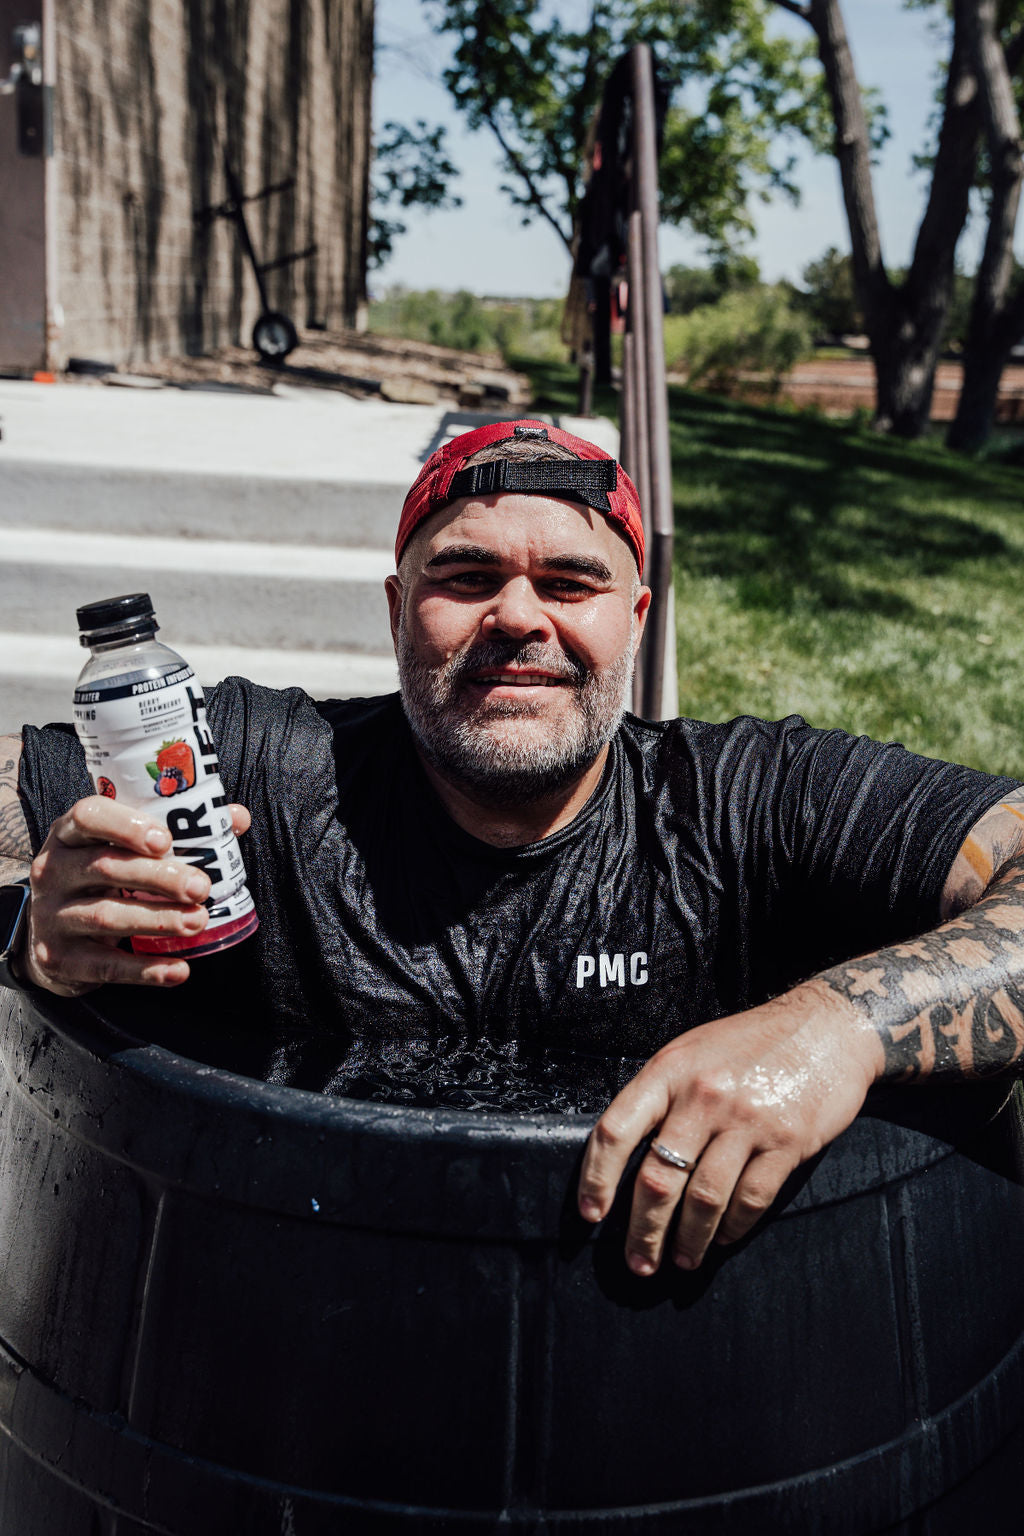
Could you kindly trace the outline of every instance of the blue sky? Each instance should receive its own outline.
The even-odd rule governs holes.
[[[448,124],[450,154],[463,173],[455,188],[465,200],[462,210],[408,216],[409,232],[398,240],[391,262],[371,280],[376,289],[391,283],[496,294],[563,295],[567,284],[567,259],[554,233],[542,223],[523,228],[515,211],[498,190],[498,149],[484,132],[470,134],[455,115],[440,80],[449,45],[431,33],[421,0],[376,0],[378,55],[374,107],[374,121],[424,119]],[[886,261],[894,267],[908,262],[927,182],[912,170],[912,155],[923,146],[931,106],[935,65],[944,41],[934,33],[934,14],[905,10],[899,0],[848,0],[843,9],[861,82],[879,88],[888,109],[892,136],[884,150],[875,185]],[[753,248],[766,279],[798,278],[804,266],[831,245],[849,248],[835,161],[804,154],[796,176],[803,196],[798,208],[781,199],[753,210],[758,229]],[[680,230],[662,229],[661,265],[700,261],[700,246]],[[802,38],[810,35],[805,24],[779,10],[777,28]],[[975,243],[969,231],[961,254],[970,266]]]

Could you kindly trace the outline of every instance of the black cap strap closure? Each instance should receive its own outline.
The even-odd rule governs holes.
[[[519,461],[498,459],[464,468],[453,476],[447,498],[449,502],[465,497],[510,492],[545,494],[582,503],[607,515],[611,510],[608,493],[617,487],[618,465],[614,460]]]

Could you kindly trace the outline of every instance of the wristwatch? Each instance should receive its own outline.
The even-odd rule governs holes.
[[[11,958],[17,954],[24,932],[30,894],[30,883],[27,877],[20,881],[0,887],[0,986],[22,991],[26,989],[28,984],[14,974],[11,968]]]

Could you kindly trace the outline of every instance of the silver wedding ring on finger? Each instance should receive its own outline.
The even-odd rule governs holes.
[[[695,1160],[687,1159],[660,1141],[652,1141],[651,1149],[659,1159],[672,1166],[684,1170],[690,1169],[694,1164]]]

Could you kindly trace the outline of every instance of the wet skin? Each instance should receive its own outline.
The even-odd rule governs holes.
[[[385,582],[395,643],[402,620],[418,660],[429,668],[441,668],[480,644],[528,645],[543,652],[544,663],[489,666],[472,671],[460,685],[453,707],[466,717],[476,719],[496,743],[539,744],[559,739],[571,726],[578,710],[579,675],[604,675],[639,645],[650,600],[649,590],[641,586],[634,597],[637,570],[629,547],[602,515],[577,504],[534,495],[504,495],[459,501],[428,518],[416,531],[403,556],[400,573]],[[607,754],[606,747],[575,783],[524,808],[481,803],[462,785],[440,776],[428,761],[424,766],[452,819],[482,840],[505,844],[533,842],[573,820],[599,783]]]
[[[627,1238],[626,1261],[638,1275],[652,1274],[666,1255],[686,1270],[698,1266],[712,1241],[727,1243],[744,1236],[771,1205],[790,1171],[816,1153],[851,1123],[873,1083],[969,1080],[1003,1071],[1020,1073],[1024,1060],[1024,791],[1017,790],[978,819],[944,883],[942,911],[950,919],[923,937],[839,964],[764,1005],[699,1027],[665,1045],[603,1113],[588,1143],[579,1186],[580,1211],[590,1221],[606,1216],[632,1150],[650,1133],[694,1166],[677,1170],[649,1151],[637,1174]],[[676,1209],[679,1223],[671,1242],[668,1236]]]
[[[80,800],[53,825],[31,868],[32,895],[26,944],[16,963],[19,975],[61,997],[80,995],[107,983],[166,986],[180,985],[189,976],[189,964],[182,959],[134,954],[116,947],[130,936],[191,936],[205,927],[209,916],[202,903],[210,891],[210,877],[170,853],[171,833],[144,814],[97,794]],[[251,818],[243,806],[230,807],[236,836],[248,830]]]

